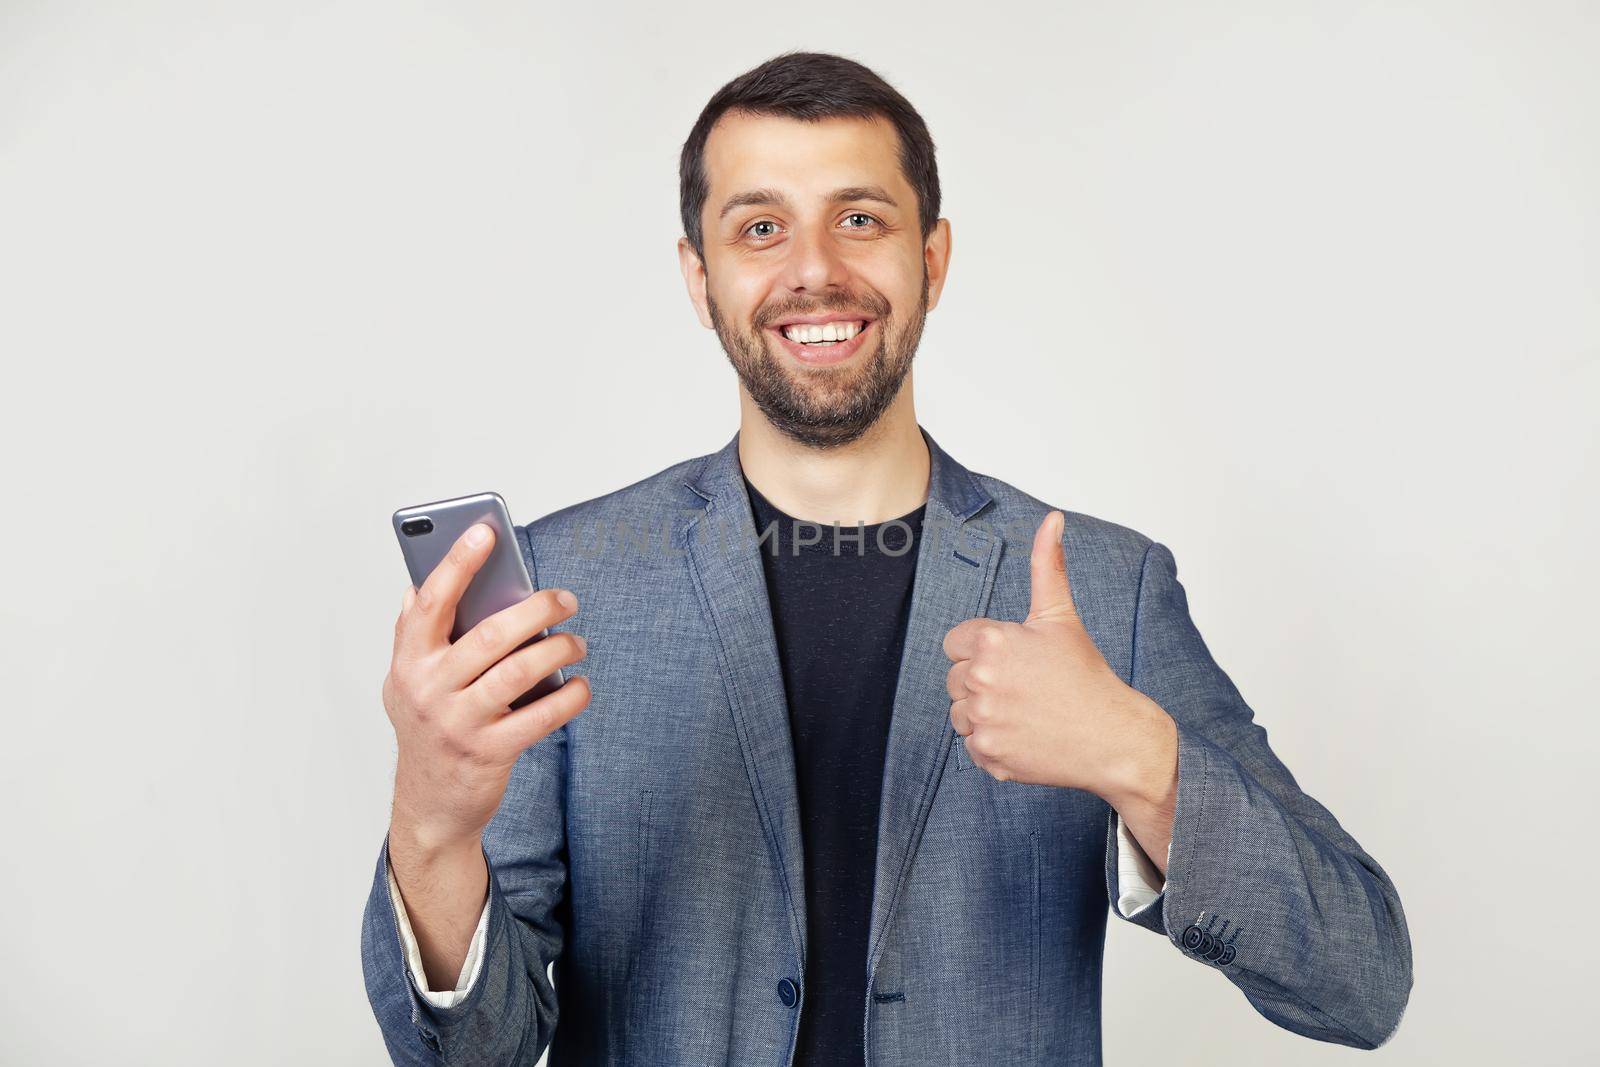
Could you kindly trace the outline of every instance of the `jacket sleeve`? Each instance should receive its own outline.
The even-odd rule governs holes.
[[[547,970],[563,948],[568,912],[564,797],[566,726],[561,727],[522,753],[511,774],[505,798],[485,831],[482,843],[490,874],[481,955],[469,988],[449,1006],[439,1006],[421,995],[427,980],[409,965],[390,887],[386,836],[364,913],[361,951],[367,995],[393,1063],[434,1067],[444,1062],[471,1067],[532,1066],[548,1046],[557,1022],[557,999]]]
[[[1168,937],[1185,955],[1222,971],[1260,1013],[1278,1026],[1313,1039],[1366,1049],[1378,1048],[1396,1033],[1412,988],[1412,950],[1401,902],[1391,879],[1324,806],[1305,793],[1269,746],[1265,730],[1208,650],[1190,615],[1171,550],[1154,541],[1145,553],[1134,622],[1130,683],[1172,715],[1178,730],[1178,789],[1166,882],[1150,905],[1117,916]],[[1115,902],[1120,885],[1117,816],[1108,818],[1106,854],[1107,892]]]

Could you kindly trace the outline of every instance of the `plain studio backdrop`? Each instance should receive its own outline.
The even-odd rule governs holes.
[[[919,420],[958,459],[1060,506],[1130,525],[1172,547],[1200,630],[1297,777],[1389,871],[1403,896],[1415,948],[1415,990],[1398,1036],[1375,1055],[1390,1063],[1572,1063],[1591,1050],[1594,985],[1585,893],[1595,882],[1597,419],[1600,385],[1600,30],[1587,5],[1262,3],[662,7],[462,3],[37,3],[0,1],[0,349],[4,354],[4,736],[0,743],[0,1062],[7,1064],[381,1064],[387,1060],[361,984],[359,921],[389,815],[395,744],[379,695],[406,576],[389,521],[398,506],[493,488],[523,523],[721,446],[736,430],[736,382],[714,335],[697,324],[677,268],[677,152],[701,106],[728,79],[784,49],[837,51],[879,70],[923,112],[936,141],[955,254],[915,363]],[[1104,1045],[1110,1064],[1319,1064],[1362,1055],[1275,1028],[1225,979],[1156,936],[1109,918]]]

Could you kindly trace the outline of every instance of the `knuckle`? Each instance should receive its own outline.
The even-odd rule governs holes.
[[[508,705],[523,689],[517,688],[523,672],[522,663],[519,657],[512,657],[502,661],[485,674],[480,684],[485,695],[490,698],[498,705]]]
[[[565,711],[558,707],[550,705],[538,705],[528,708],[524,714],[528,714],[529,731],[524,740],[525,746],[531,746],[555,731],[561,726]]]
[[[452,758],[470,760],[473,756],[475,749],[472,739],[467,733],[455,727],[444,727],[439,734],[439,744],[442,751]]]
[[[413,721],[421,725],[428,725],[435,721],[438,716],[436,700],[427,683],[428,679],[414,671],[408,671],[396,677],[396,695],[407,714]]]
[[[458,740],[459,757],[462,761],[475,767],[487,767],[497,762],[497,752],[475,733]]]
[[[507,662],[504,680],[509,691],[505,694],[508,701],[525,691],[538,680],[538,674],[530,657],[519,657]]]
[[[978,759],[987,760],[991,758],[990,741],[988,735],[975,730],[967,735],[965,743],[969,753]]]
[[[482,621],[476,626],[477,639],[480,646],[486,648],[496,647],[500,643],[501,633],[499,625],[491,618]]]

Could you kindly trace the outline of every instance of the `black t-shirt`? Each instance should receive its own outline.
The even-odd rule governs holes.
[[[800,521],[776,509],[746,480],[763,562],[790,717],[804,853],[808,948],[795,1067],[858,1067],[864,1062],[863,1025],[869,928],[874,887],[878,821],[885,751],[908,618],[925,504],[899,519],[866,526],[835,526]]]

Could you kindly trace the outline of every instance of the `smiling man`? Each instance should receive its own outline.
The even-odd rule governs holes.
[[[517,546],[541,591],[448,643],[455,604],[492,547],[465,537],[420,589],[406,589],[383,699],[400,744],[393,812],[366,907],[362,948],[368,995],[394,1062],[479,1064],[597,1064],[1099,1064],[1101,964],[1108,913],[1168,938],[1177,957],[1217,970],[1271,1023],[1320,1041],[1374,1049],[1396,1032],[1412,986],[1411,944],[1398,894],[1382,867],[1294,779],[1194,626],[1170,550],[1127,526],[1050,506],[997,478],[965,470],[915,419],[911,369],[927,314],[938,305],[952,255],[930,135],[911,104],[865,66],[834,55],[789,52],[729,82],[708,103],[682,149],[680,264],[695,312],[717,336],[738,377],[739,429],[723,448],[517,528]],[[515,711],[509,705],[554,667],[584,664],[559,690]]]

